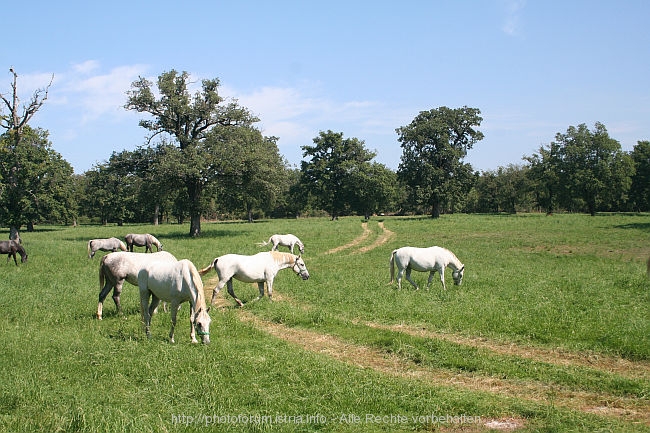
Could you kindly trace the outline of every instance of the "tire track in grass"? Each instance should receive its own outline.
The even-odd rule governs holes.
[[[421,366],[404,358],[372,348],[347,342],[328,334],[324,334],[308,330],[289,327],[259,318],[252,313],[241,310],[239,316],[242,321],[251,324],[260,330],[311,352],[318,353],[363,369],[371,369],[378,372],[401,378],[423,381],[437,386],[454,387],[532,402],[552,406],[560,406],[568,409],[610,417],[630,422],[640,422],[650,426],[650,402],[638,398],[615,396],[610,394],[571,389],[561,386],[547,384],[536,381],[516,380],[458,372],[437,368]]]
[[[344,245],[339,246],[335,248],[329,250],[324,254],[333,254],[342,251],[346,249],[352,248],[359,244],[369,237],[372,232],[368,227],[368,223],[364,222],[362,225],[363,233],[359,236],[354,239],[350,242]]]
[[[560,349],[549,349],[530,346],[524,346],[512,343],[500,342],[486,338],[461,336],[456,334],[436,332],[418,326],[401,324],[397,325],[387,325],[366,321],[361,323],[369,327],[403,333],[414,336],[442,340],[454,343],[488,350],[502,355],[515,356],[562,366],[575,366],[586,367],[634,379],[650,379],[650,362],[638,361],[632,361],[617,357],[592,353],[572,352]]]
[[[333,254],[348,249],[353,248],[360,244],[370,237],[372,232],[368,227],[368,223],[363,221],[362,225],[363,233],[348,243],[334,248],[327,251],[325,254]],[[382,229],[382,234],[378,236],[372,244],[360,248],[354,253],[364,253],[374,249],[384,244],[394,236],[394,232],[386,229],[383,222],[378,222],[378,226]]]

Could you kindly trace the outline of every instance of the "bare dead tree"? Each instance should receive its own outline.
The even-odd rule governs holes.
[[[49,89],[52,84],[54,77],[54,73],[49,83],[45,88],[40,88],[36,90],[28,104],[21,107],[17,89],[17,74],[12,67],[8,70],[13,74],[12,91],[11,97],[0,93],[0,97],[9,112],[7,115],[0,115],[0,126],[8,131],[15,131],[17,136],[15,139],[19,140],[24,128],[48,98]]]

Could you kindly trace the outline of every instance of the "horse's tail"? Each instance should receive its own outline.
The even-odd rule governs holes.
[[[91,256],[91,246],[92,240],[89,240],[87,246],[87,252],[89,259]]]
[[[219,258],[215,258],[211,263],[210,265],[200,270],[198,270],[199,275],[202,276],[206,274],[215,266],[218,259]]]
[[[389,261],[390,271],[390,283],[388,284],[392,284],[394,280],[394,257],[397,251],[397,249],[396,249],[392,251],[391,256]]]
[[[120,242],[120,247],[121,251],[127,251],[127,248],[125,243],[121,241]]]
[[[104,286],[105,282],[105,275],[104,271],[105,265],[105,260],[107,256],[108,255],[104,255],[101,259],[99,269],[99,282],[100,292]]]
[[[269,244],[271,241],[271,236],[268,241],[264,242],[257,243],[256,245],[259,247],[265,246]]]

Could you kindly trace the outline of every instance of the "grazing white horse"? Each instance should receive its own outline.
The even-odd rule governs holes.
[[[251,256],[234,254],[228,254],[215,258],[211,264],[199,271],[200,275],[204,275],[214,268],[219,277],[219,281],[213,292],[211,303],[214,304],[219,291],[226,285],[229,293],[235,300],[239,306],[243,306],[243,302],[236,297],[233,288],[233,278],[246,283],[258,282],[259,294],[258,300],[264,296],[264,285],[266,281],[269,300],[272,300],[273,282],[276,275],[280,270],[291,267],[294,272],[304,280],[309,279],[309,273],[303,260],[300,256],[276,251],[269,252],[261,252]]]
[[[97,312],[97,319],[102,320],[103,302],[112,288],[113,290],[113,297],[118,313],[121,312],[120,297],[124,281],[136,286],[138,285],[138,274],[144,265],[153,262],[176,262],[177,260],[171,253],[163,251],[150,254],[126,252],[116,252],[103,256],[100,263],[99,274],[100,291]]]
[[[277,251],[279,245],[285,246],[290,248],[292,255],[294,251],[294,246],[297,245],[299,249],[301,255],[304,254],[304,246],[298,237],[292,234],[287,234],[283,235],[275,234],[270,237],[268,241],[259,243],[258,242],[257,246],[265,246],[271,243],[273,244],[272,251]]]
[[[174,263],[166,262],[151,262],[143,266],[138,275],[138,284],[140,293],[142,317],[147,337],[151,337],[150,331],[151,317],[161,300],[171,303],[171,328],[169,336],[170,342],[174,344],[174,331],[178,312],[181,303],[190,302],[190,321],[191,329],[190,334],[192,343],[197,343],[196,334],[202,337],[202,343],[209,344],[209,328],[211,320],[206,307],[203,282],[194,264],[190,260],[184,259]]]
[[[416,289],[420,289],[417,285],[411,278],[411,271],[430,272],[426,288],[428,289],[432,281],[435,272],[438,271],[440,275],[440,279],[444,290],[446,290],[444,275],[444,269],[449,266],[453,271],[452,276],[456,285],[461,285],[464,273],[464,266],[452,252],[444,248],[435,246],[427,248],[410,247],[406,246],[392,251],[390,259],[390,271],[391,277],[390,284],[392,284],[394,279],[394,265],[397,265],[398,272],[397,277],[398,288],[401,289],[401,278],[406,269],[406,278]]]
[[[101,239],[93,239],[89,241],[87,245],[88,257],[93,258],[95,254],[98,250],[115,252],[119,250],[126,251],[127,249],[126,245],[119,238],[111,237],[113,238]]]
[[[133,253],[133,246],[145,247],[145,252],[153,252],[152,245],[156,245],[157,251],[162,251],[163,249],[162,243],[151,234],[131,234],[126,234],[125,238],[128,250]]]

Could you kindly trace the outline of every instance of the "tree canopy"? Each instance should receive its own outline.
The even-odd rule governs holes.
[[[166,133],[173,137],[178,143],[181,155],[177,162],[180,166],[178,170],[186,189],[190,218],[190,236],[199,236],[201,231],[201,216],[206,206],[204,191],[212,187],[215,179],[214,156],[206,145],[206,138],[216,128],[249,127],[259,120],[235,101],[227,101],[219,95],[218,90],[220,84],[218,79],[204,79],[201,83],[201,88],[192,95],[189,89],[192,85],[188,72],[171,71],[162,73],[158,78],[157,86],[160,96],[156,97],[152,88],[153,83],[141,77],[132,84],[132,90],[128,92],[126,108],[150,114],[153,118],[141,120],[139,125],[152,132],[149,141],[156,135]]]
[[[483,133],[475,129],[481,124],[480,109],[464,107],[453,109],[444,106],[439,108],[421,112],[410,124],[396,129],[403,152],[397,174],[400,180],[407,186],[408,199],[412,204],[430,207],[432,217],[439,217],[442,203],[453,201],[457,197],[468,192],[471,184],[466,183],[472,179],[472,166],[463,162],[463,159],[475,143],[483,139]]]

